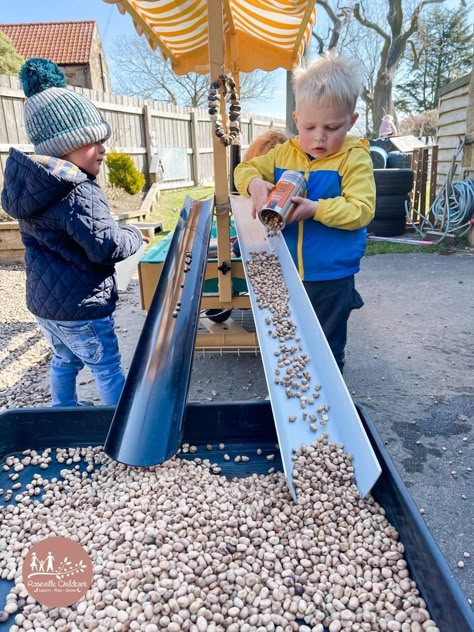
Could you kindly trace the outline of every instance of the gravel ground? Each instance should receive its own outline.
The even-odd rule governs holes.
[[[351,316],[345,380],[355,400],[365,406],[375,423],[401,475],[467,596],[474,600],[474,490],[473,485],[474,357],[472,327],[474,320],[474,256],[444,255],[418,254],[382,255],[365,258],[357,282],[366,306]],[[43,406],[49,402],[47,348],[24,304],[24,274],[21,266],[0,266],[0,330],[3,343],[0,352],[0,407]],[[252,355],[196,353],[189,393],[192,401],[221,401],[261,399],[268,394],[260,357]],[[116,314],[117,326],[125,368],[129,367],[144,320],[139,301],[138,283],[136,278],[122,295]],[[86,371],[80,376],[79,397],[97,400],[92,377]],[[471,554],[462,570],[457,567],[465,552]]]

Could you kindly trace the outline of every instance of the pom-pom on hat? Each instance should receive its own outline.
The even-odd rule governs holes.
[[[36,153],[60,158],[74,150],[89,144],[108,139],[111,135],[111,128],[94,104],[87,98],[66,88],[66,82],[63,73],[55,63],[47,59],[39,58],[30,58],[21,67],[19,76],[27,99],[25,103],[25,122],[28,135]]]

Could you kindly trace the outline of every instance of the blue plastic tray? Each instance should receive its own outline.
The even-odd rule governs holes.
[[[474,616],[465,596],[433,538],[385,448],[371,419],[362,407],[357,408],[382,469],[382,474],[373,489],[373,496],[384,508],[391,523],[398,530],[406,551],[405,556],[412,578],[416,581],[418,588],[441,632],[474,632]],[[218,404],[189,404],[186,409],[183,440],[198,447],[197,453],[182,456],[208,458],[221,466],[224,474],[231,476],[244,476],[255,472],[264,474],[270,465],[265,458],[237,464],[223,460],[224,451],[217,450],[217,443],[225,443],[225,452],[229,454],[255,454],[255,448],[260,447],[266,452],[278,453],[275,447],[277,440],[270,402]],[[111,407],[65,409],[26,409],[10,410],[0,413],[0,462],[8,455],[20,452],[28,448],[65,447],[103,445],[114,411]],[[9,589],[7,582],[0,580],[0,609]],[[9,481],[5,473],[0,470],[0,487],[8,486]],[[281,470],[281,462],[277,457],[271,465]],[[0,624],[0,631],[8,630],[11,623]],[[206,444],[215,444],[215,449],[211,452],[206,449]],[[50,467],[47,472],[49,478],[55,474]],[[27,472],[34,472],[34,468],[28,468]]]

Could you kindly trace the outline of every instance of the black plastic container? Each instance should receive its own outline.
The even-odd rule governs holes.
[[[384,508],[391,523],[399,531],[411,577],[417,582],[418,588],[441,632],[474,632],[474,616],[465,596],[427,527],[385,448],[371,419],[362,407],[357,408],[383,472],[373,490],[373,496]],[[216,448],[218,443],[224,443],[226,454],[255,454],[256,447],[262,448],[264,453],[274,452],[277,438],[270,403],[266,401],[256,403],[188,404],[185,415],[183,441],[198,446],[198,451],[191,455],[182,455],[189,458],[204,457],[220,465],[224,474],[232,476],[244,476],[255,472],[264,474],[269,466],[265,458],[237,464],[223,460],[224,452]],[[0,462],[8,455],[30,448],[63,447],[101,445],[105,439],[114,411],[112,407],[64,409],[31,409],[11,410],[0,413]],[[6,474],[0,470],[0,487],[5,487]],[[0,608],[5,594],[5,584],[2,591],[0,586]],[[0,625],[0,631],[9,629],[12,622]],[[209,452],[205,445],[214,443],[216,450]],[[272,465],[282,468],[277,458]]]

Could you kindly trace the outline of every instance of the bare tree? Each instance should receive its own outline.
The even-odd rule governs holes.
[[[337,49],[343,28],[345,26],[349,23],[351,13],[351,9],[346,6],[339,7],[339,3],[337,3],[337,7],[333,8],[327,0],[319,0],[317,6],[324,9],[331,24],[325,37],[320,36],[314,29],[312,35],[318,45],[318,54],[322,55],[325,50],[329,51]]]
[[[362,2],[356,2],[353,7],[353,15],[360,24],[378,34],[382,39],[383,43],[380,56],[380,60],[373,89],[373,121],[374,129],[378,131],[382,118],[386,114],[390,114],[396,118],[396,114],[393,99],[394,75],[404,54],[408,41],[418,29],[420,14],[424,7],[431,4],[441,4],[446,0],[423,0],[416,4],[406,22],[401,0],[388,0],[388,11],[387,16],[388,28],[384,28],[378,23],[372,20],[366,12]]]
[[[152,50],[144,38],[122,38],[115,41],[112,49],[111,58],[114,69],[114,90],[127,95],[160,100],[176,105],[182,105],[194,107],[201,107],[207,105],[207,94],[209,83],[209,76],[195,73],[188,73],[184,75],[176,75],[173,71],[169,62],[164,60],[160,52]],[[257,70],[251,73],[241,73],[240,78],[241,93],[240,97],[242,102],[253,100],[265,101],[271,99],[274,92],[275,77],[270,73]]]
[[[361,96],[362,102],[358,108],[361,115],[359,125],[365,127],[365,136],[371,136],[373,127],[373,97],[374,81],[380,57],[381,45],[378,36],[359,24],[356,20],[352,20],[352,5],[348,6],[344,0],[330,2],[322,0],[317,5],[324,10],[328,20],[320,19],[315,26],[313,37],[317,43],[317,51],[320,56],[326,51],[335,50],[342,54],[355,58],[359,60],[364,78],[364,88]],[[378,13],[376,19],[383,19],[382,14]]]

